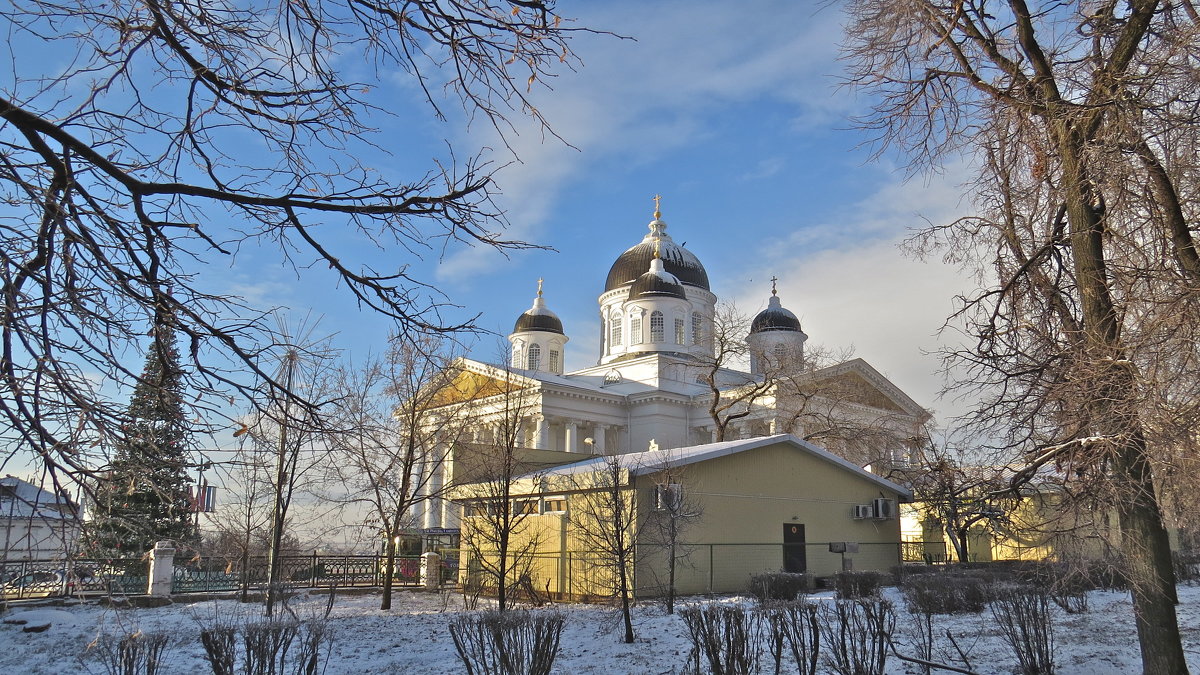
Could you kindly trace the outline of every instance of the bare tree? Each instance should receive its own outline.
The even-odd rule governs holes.
[[[625,466],[620,455],[611,455],[596,459],[593,471],[574,473],[571,488],[579,492],[577,498],[571,500],[569,517],[573,532],[583,551],[591,555],[586,562],[592,571],[600,573],[599,577],[609,594],[617,598],[621,607],[625,643],[633,644],[635,637],[631,614],[633,568],[637,541],[637,508],[629,467]]]
[[[895,475],[912,489],[915,502],[921,504],[926,516],[935,519],[950,541],[960,562],[970,561],[969,537],[972,530],[981,527],[996,531],[1004,529],[1009,522],[1009,514],[1014,504],[1014,495],[1006,494],[1007,480],[1000,469],[993,467],[972,465],[965,460],[966,453],[953,451],[946,448],[929,447],[919,463]]]
[[[334,468],[341,484],[348,488],[347,498],[353,503],[365,504],[371,513],[368,522],[375,525],[385,541],[385,573],[381,610],[390,610],[398,544],[403,533],[411,526],[412,509],[423,498],[431,509],[451,484],[432,479],[450,460],[451,449],[463,441],[471,422],[468,406],[458,405],[451,416],[437,406],[447,387],[452,387],[460,375],[449,340],[427,336],[413,341],[395,337],[384,360],[369,359],[357,369],[342,369],[339,379],[339,432],[332,440],[340,457]]]
[[[470,329],[470,322],[452,319],[445,295],[416,276],[409,263],[461,244],[512,250],[529,245],[502,237],[498,214],[490,199],[492,163],[486,156],[456,157],[453,151],[426,171],[404,180],[371,168],[364,159],[401,144],[397,140],[407,130],[387,126],[386,86],[376,86],[382,74],[407,77],[421,91],[432,115],[444,120],[446,104],[460,102],[467,118],[507,131],[506,114],[528,115],[543,122],[530,93],[572,58],[566,41],[575,28],[555,15],[552,2],[317,0],[235,3],[98,0],[23,0],[0,9],[8,27],[11,70],[0,99],[0,193],[8,209],[0,227],[0,374],[7,395],[0,398],[8,456],[36,457],[57,475],[91,473],[105,460],[95,454],[121,437],[126,414],[94,382],[130,389],[137,378],[123,359],[163,310],[173,315],[187,361],[190,416],[220,420],[230,393],[254,400],[255,379],[285,391],[267,362],[277,340],[267,311],[230,294],[204,265],[231,262],[239,250],[277,248],[277,259],[300,274],[325,274],[361,306],[390,318],[401,335]],[[350,231],[400,260],[382,268],[350,251],[331,234]],[[26,54],[35,48],[53,50],[65,70],[42,70]]]
[[[689,529],[703,517],[702,507],[692,497],[688,487],[686,467],[678,466],[668,459],[655,467],[656,497],[640,528],[639,542],[644,558],[658,550],[664,557],[665,577],[660,582],[668,615],[674,613],[677,590],[677,575],[680,567],[688,564],[692,548],[686,541],[686,535]],[[655,574],[654,568],[650,568],[650,573]]]
[[[758,406],[772,396],[782,364],[768,358],[763,360],[767,366],[758,377],[748,377],[735,370],[749,362],[751,355],[746,337],[750,324],[749,318],[742,313],[731,303],[721,303],[714,314],[711,338],[705,338],[713,347],[712,355],[701,358],[695,367],[698,372],[698,379],[709,389],[706,396],[707,412],[715,427],[714,442],[725,442],[731,424],[752,415]]]
[[[1194,167],[1200,159],[1195,102],[1197,13],[1190,2],[1066,2],[1030,7],[1023,1],[851,1],[847,51],[851,82],[873,93],[873,110],[861,122],[884,142],[908,154],[915,167],[934,165],[960,150],[973,155],[977,172],[973,188],[978,216],[927,232],[953,259],[974,265],[981,278],[995,277],[994,285],[967,301],[959,316],[972,346],[952,356],[986,399],[974,421],[1024,454],[1026,465],[1016,479],[1029,480],[1043,467],[1052,466],[1117,507],[1145,673],[1187,673],[1175,611],[1174,575],[1154,478],[1153,462],[1170,462],[1172,450],[1157,433],[1195,419],[1199,265],[1192,225],[1196,218]]]
[[[287,347],[271,378],[284,386],[265,385],[263,395],[267,399],[246,430],[259,457],[270,457],[269,483],[272,500],[266,607],[266,614],[271,617],[282,583],[280,555],[293,501],[300,491],[306,489],[325,468],[331,449],[330,437],[339,431],[333,423],[333,359],[336,355],[329,345],[329,338],[312,338],[316,325],[302,324],[294,332],[280,322],[279,333],[285,337]],[[305,403],[298,403],[290,392],[303,392]]]
[[[533,556],[539,545],[538,537],[529,531],[529,516],[537,513],[536,499],[527,496],[518,500],[515,496],[535,494],[539,480],[538,465],[528,460],[524,443],[526,421],[532,410],[533,393],[524,388],[510,368],[495,368],[493,375],[462,397],[471,403],[475,416],[474,442],[460,444],[454,452],[456,500],[463,504],[464,511],[461,528],[461,547],[469,552],[477,570],[496,594],[499,610],[504,611],[512,605],[511,590],[524,584],[527,592],[532,591],[530,571]]]
[[[906,415],[878,407],[877,392],[864,390],[868,385],[839,371],[838,367],[849,362],[852,352],[809,347],[806,352],[796,349],[755,353],[747,338],[751,325],[751,320],[731,303],[721,303],[714,317],[711,340],[713,355],[699,359],[692,367],[708,390],[702,399],[715,430],[715,442],[730,440],[730,428],[737,424],[753,423],[765,425],[764,417],[773,418],[777,430],[794,434],[844,456],[861,465],[871,464],[882,471],[890,469],[899,448],[909,448],[917,439],[914,427],[925,419],[910,420]],[[752,361],[756,371],[748,376],[741,368]]]

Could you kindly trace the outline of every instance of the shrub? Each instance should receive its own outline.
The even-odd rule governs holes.
[[[931,615],[935,614],[980,613],[986,608],[989,597],[989,585],[984,579],[971,575],[953,576],[941,574],[911,577],[901,586],[908,611],[912,613]]]
[[[472,615],[462,615],[450,621],[450,633],[457,652],[462,661],[467,675],[549,675],[558,651],[564,620],[562,613],[545,611],[510,610],[505,612],[490,611]]]
[[[1053,628],[1049,609],[1050,601],[1047,589],[1039,586],[1021,585],[1007,585],[998,589],[991,605],[992,614],[1017,658],[1022,675],[1052,675],[1054,671],[1053,654]]]
[[[838,599],[852,599],[865,598],[877,596],[883,581],[883,574],[876,572],[865,571],[863,572],[838,572],[835,577],[835,586]]]
[[[813,575],[806,573],[771,572],[752,575],[748,587],[748,592],[761,602],[771,600],[788,601],[795,600],[800,594],[811,592],[814,584]]]
[[[679,613],[688,628],[693,647],[688,659],[691,673],[701,673],[701,661],[707,664],[709,672],[715,675],[737,675],[757,672],[760,639],[762,631],[762,615],[735,605],[706,604],[684,607]]]
[[[816,604],[806,599],[805,600],[771,603],[764,606],[762,611],[767,620],[768,639],[774,663],[774,673],[780,673],[785,654],[789,654],[798,675],[816,675],[820,650],[820,629],[818,619],[819,608]]]
[[[1194,551],[1174,551],[1172,555],[1177,582],[1189,582],[1200,579],[1200,552]]]
[[[895,629],[896,618],[890,602],[879,598],[862,598],[854,600],[839,600],[823,608],[819,616],[820,631],[826,637],[825,664],[841,675],[884,675],[888,647]]]
[[[110,675],[125,675],[131,673],[142,675],[155,675],[166,670],[166,656],[170,642],[169,637],[165,634],[149,634],[137,631],[118,637],[106,634],[101,636],[88,647],[100,662],[104,672]]]

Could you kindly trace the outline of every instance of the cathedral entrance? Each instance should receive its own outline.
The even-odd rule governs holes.
[[[806,571],[805,525],[801,524],[783,523],[783,571],[790,573],[801,573]]]

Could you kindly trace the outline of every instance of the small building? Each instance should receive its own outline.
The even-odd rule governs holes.
[[[619,488],[635,516],[630,530],[637,543],[633,571],[635,593],[644,596],[658,595],[664,587],[668,556],[661,526],[664,518],[679,518],[675,588],[681,594],[744,591],[751,574],[775,571],[806,572],[822,578],[844,569],[885,571],[900,563],[898,503],[911,501],[911,492],[789,433],[771,436],[603,457],[594,457],[528,473],[507,490],[512,512],[524,515],[512,536],[510,551],[524,551],[527,579],[533,588],[568,597],[603,595],[602,562],[582,545],[578,533],[593,510],[583,505],[613,484],[604,480],[611,461],[619,462]],[[497,499],[464,484],[453,494],[464,507],[464,539],[488,510],[495,513]]]
[[[80,531],[80,508],[67,494],[57,494],[21,479],[9,475],[0,479],[0,543],[3,547],[2,560],[7,562],[37,560],[61,559],[76,549]]]

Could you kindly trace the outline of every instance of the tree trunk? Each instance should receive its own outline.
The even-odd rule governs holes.
[[[1059,119],[1053,127],[1063,160],[1063,179],[1072,251],[1084,325],[1084,350],[1081,374],[1094,380],[1091,399],[1083,404],[1094,432],[1107,439],[1112,459],[1111,482],[1115,490],[1121,534],[1145,675],[1186,675],[1188,671],[1175,612],[1175,582],[1168,539],[1159,508],[1136,399],[1137,384],[1132,364],[1127,361],[1107,274],[1104,247],[1104,224],[1084,165],[1080,129],[1069,119]]]
[[[380,610],[390,610],[391,606],[393,585],[393,581],[395,573],[396,551],[397,546],[395,532],[399,530],[389,528],[387,535],[387,541],[385,545],[385,562],[383,582],[383,590]]]

